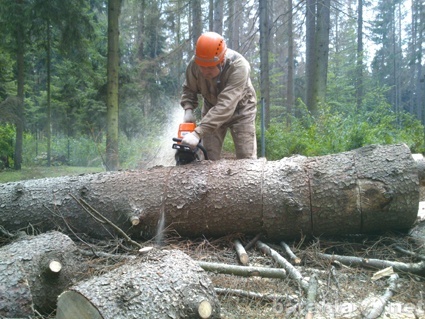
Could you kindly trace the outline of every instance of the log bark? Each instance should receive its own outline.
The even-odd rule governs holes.
[[[220,318],[220,306],[212,284],[208,276],[189,256],[178,250],[162,251],[154,249],[145,255],[101,276],[93,277],[86,281],[77,284],[59,296],[56,319],[91,319],[158,318]]]
[[[196,164],[172,167],[157,167],[142,171],[125,171],[46,179],[0,184],[0,223],[10,232],[30,225],[45,231],[58,226],[65,227],[64,220],[73,228],[96,237],[110,236],[114,231],[110,226],[100,223],[85,212],[75,198],[82,199],[130,235],[150,238],[156,235],[157,226],[163,214],[165,229],[173,229],[182,236],[221,236],[236,232],[251,235],[261,233],[270,240],[279,240],[307,235],[363,233],[391,230],[405,230],[411,227],[417,216],[419,201],[419,175],[418,166],[407,145],[374,145],[343,153],[310,158],[299,156],[285,158],[279,161],[253,160],[223,160],[215,162],[204,161]]]
[[[77,257],[77,249],[70,237],[58,232],[51,232],[35,236],[27,236],[0,248],[0,317],[23,317],[34,316],[34,310],[46,314],[51,313],[56,307],[57,297],[72,284],[72,280],[77,278],[78,274],[84,271]]]

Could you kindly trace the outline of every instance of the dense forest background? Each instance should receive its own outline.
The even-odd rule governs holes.
[[[20,169],[22,165],[55,165],[61,163],[79,166],[98,166],[107,164],[108,135],[111,131],[111,93],[107,78],[111,73],[110,59],[116,51],[111,51],[111,11],[117,18],[119,66],[117,76],[118,96],[117,146],[117,167],[130,168],[145,167],[157,162],[158,157],[172,157],[171,139],[183,117],[179,102],[185,68],[194,51],[194,43],[201,33],[210,30],[223,34],[229,47],[245,55],[252,65],[252,79],[258,95],[258,132],[259,154],[273,160],[294,154],[311,156],[339,152],[374,143],[405,143],[415,152],[424,152],[424,82],[423,65],[425,10],[423,0],[268,0],[249,1],[235,0],[108,0],[0,0],[0,166]],[[226,143],[226,149],[232,151],[230,138]]]

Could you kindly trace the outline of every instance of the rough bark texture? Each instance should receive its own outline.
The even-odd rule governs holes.
[[[419,203],[419,189],[418,166],[407,146],[402,145],[370,146],[339,154],[308,158],[300,156],[285,158],[279,161],[253,160],[206,161],[191,165],[171,167],[157,167],[143,171],[126,171],[0,184],[0,224],[10,231],[26,227],[30,224],[43,230],[50,229],[59,225],[64,228],[64,220],[76,230],[95,236],[110,236],[108,225],[100,223],[87,214],[72,196],[82,199],[125,231],[135,236],[151,237],[155,235],[162,213],[165,218],[165,227],[173,228],[182,236],[220,236],[239,231],[251,236],[261,232],[273,240],[309,235],[361,233],[410,228],[416,219]],[[138,225],[132,226],[129,220],[136,215],[141,219]]]
[[[57,296],[72,284],[72,280],[83,270],[76,257],[76,246],[68,236],[58,232],[52,232],[34,236],[27,236],[0,248],[0,317],[15,317],[34,316],[34,308],[41,313],[51,313],[56,307]],[[62,265],[60,272],[54,273],[49,270],[49,263],[53,260],[59,261]]]
[[[178,250],[164,251],[152,250],[144,257],[128,263],[116,269],[105,274],[80,283],[61,294],[58,300],[57,319],[95,319],[100,318],[104,319],[147,318],[151,319],[160,318],[200,318],[197,310],[202,301],[208,301],[213,310],[210,318],[220,318],[220,306],[212,284],[208,276],[189,256]]]
[[[20,262],[11,262],[2,258],[0,260],[0,318],[23,317],[34,316],[34,309],[31,292],[25,273]]]

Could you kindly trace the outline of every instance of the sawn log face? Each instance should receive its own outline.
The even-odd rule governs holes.
[[[357,233],[410,228],[416,218],[419,202],[419,182],[417,165],[407,146],[402,144],[384,146],[376,145],[338,154],[310,158],[295,156],[278,161],[254,160],[224,160],[216,162],[205,161],[191,165],[171,167],[157,167],[142,171],[124,171],[0,184],[0,224],[10,231],[25,227],[29,224],[42,229],[50,229],[59,225],[65,228],[64,220],[76,230],[96,236],[107,236],[111,229],[95,220],[85,212],[72,196],[83,199],[98,211],[124,230],[136,236],[155,236],[159,218],[164,211],[166,226],[185,236],[220,236],[236,232],[255,234],[262,232],[271,239],[278,239],[309,235]],[[140,225],[131,226],[129,219],[133,216],[140,216]]]
[[[198,309],[201,302],[206,301],[211,305],[211,319],[220,318],[220,306],[211,281],[207,273],[196,264],[189,256],[178,250],[162,251],[152,250],[144,257],[138,258],[102,275],[93,277],[89,280],[80,282],[58,297],[57,319],[72,319],[76,318],[87,319],[99,318],[108,319],[141,318],[199,318]]]

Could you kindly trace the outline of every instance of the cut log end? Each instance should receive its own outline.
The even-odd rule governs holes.
[[[67,291],[59,296],[57,308],[57,312],[56,319],[71,319],[75,318],[84,319],[104,319],[99,312],[85,297],[78,293],[74,291]]]
[[[57,260],[53,260],[51,261],[50,261],[49,265],[49,269],[51,272],[56,274],[60,272],[62,268],[62,264],[58,261]]]
[[[242,265],[248,265],[249,261],[249,258],[247,254],[245,253],[246,254],[241,254],[239,257],[240,261]]]
[[[131,218],[130,216],[130,221],[132,225],[132,226],[136,226],[139,225],[140,221],[139,217],[137,216],[132,216]]]
[[[201,319],[207,319],[211,317],[212,313],[212,307],[210,302],[206,300],[204,300],[199,304],[198,309],[198,313]]]

